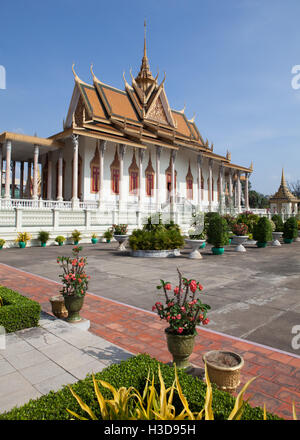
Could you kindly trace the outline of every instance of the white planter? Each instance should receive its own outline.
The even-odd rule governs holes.
[[[179,255],[180,255],[180,251],[177,249],[173,249],[175,250],[139,250],[131,251],[131,256],[135,257],[152,258],[162,258],[175,257]]]
[[[237,245],[234,251],[241,252],[246,252],[246,250],[243,244],[248,238],[248,236],[242,236],[234,235],[233,237],[235,245],[236,243]]]
[[[272,246],[281,246],[281,243],[279,241],[281,238],[283,234],[283,232],[272,232],[272,236],[273,240],[272,242]]]
[[[119,245],[118,250],[121,251],[126,251],[126,243],[128,239],[129,235],[114,235],[114,238],[118,241]]]
[[[199,248],[205,241],[206,240],[201,240],[185,239],[185,241],[191,248],[192,246],[192,250],[188,256],[188,258],[195,259],[202,259],[202,256],[199,250]]]

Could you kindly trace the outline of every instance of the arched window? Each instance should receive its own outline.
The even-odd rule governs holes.
[[[186,176],[186,187],[187,199],[193,199],[193,176],[191,172],[190,163],[189,161],[189,163],[188,172]]]
[[[129,174],[129,193],[134,195],[138,194],[139,184],[139,169],[136,162],[135,149],[133,152],[133,156],[131,164],[128,170]]]
[[[110,164],[111,174],[111,188],[113,193],[115,194],[119,194],[119,189],[120,169],[120,164],[117,150],[117,146],[116,149],[114,159],[111,165]]]
[[[171,184],[172,180],[171,165],[171,159],[170,157],[170,162],[168,167],[165,171],[166,179],[166,186],[168,194],[170,194],[172,186]],[[176,193],[177,181],[177,173],[176,169],[174,173],[175,182],[174,183],[175,191]]]
[[[146,195],[150,197],[153,196],[154,190],[154,180],[155,172],[152,165],[151,154],[149,151],[149,159],[147,167],[145,171],[146,183]]]
[[[98,147],[96,147],[94,156],[90,163],[91,181],[91,193],[98,193],[100,189],[100,185],[99,166],[99,152]]]

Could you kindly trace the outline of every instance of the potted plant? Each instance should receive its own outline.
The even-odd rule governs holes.
[[[272,233],[273,240],[272,245],[275,246],[281,246],[281,244],[279,240],[282,238],[283,232],[283,222],[281,216],[280,216],[276,214],[272,216],[272,222],[273,222],[275,226],[275,230],[274,227]]]
[[[105,238],[107,243],[111,243],[110,242],[113,237],[112,229],[110,228],[106,230],[103,235],[103,238]]]
[[[160,285],[157,286],[157,289],[163,289],[165,300],[164,306],[161,302],[156,302],[152,309],[158,314],[160,318],[166,320],[169,326],[165,330],[167,340],[168,348],[173,357],[173,360],[178,368],[186,368],[190,367],[189,358],[193,351],[195,336],[197,335],[196,326],[201,324],[205,325],[209,323],[209,319],[205,317],[210,306],[201,302],[200,297],[196,297],[198,293],[202,292],[203,287],[200,283],[193,279],[188,279],[183,277],[178,269],[179,283],[172,291],[171,283],[160,280]]]
[[[31,239],[31,235],[29,233],[25,232],[19,232],[15,241],[17,243],[18,243],[20,248],[25,248],[28,241],[29,242]]]
[[[237,245],[235,249],[235,251],[242,252],[246,252],[246,250],[243,244],[248,238],[248,227],[246,224],[242,223],[235,223],[233,226],[232,231],[234,235],[233,236],[234,241]]]
[[[294,239],[298,236],[298,223],[295,217],[289,217],[284,224],[283,229],[283,235],[284,243],[292,243]]]
[[[81,236],[81,232],[76,229],[72,232],[71,236],[73,240],[73,244],[75,245],[79,245],[78,244],[82,237]]]
[[[98,242],[98,237],[96,233],[93,233],[91,237],[91,241],[94,245],[95,244]]]
[[[59,276],[62,280],[63,287],[60,292],[63,296],[65,305],[68,312],[67,322],[77,322],[81,320],[80,314],[79,313],[83,305],[84,298],[88,287],[88,277],[85,271],[85,267],[87,263],[87,258],[79,255],[82,248],[75,246],[72,251],[74,257],[57,257],[57,262],[62,269],[63,273]]]
[[[208,352],[203,355],[203,360],[207,367],[207,371],[210,381],[216,384],[217,387],[222,390],[230,393],[234,393],[240,383],[240,372],[244,364],[243,358],[238,354],[233,352],[229,352],[220,350],[214,350]]]
[[[254,225],[253,238],[257,241],[256,245],[261,248],[267,246],[267,242],[272,240],[272,226],[268,218],[266,217],[261,217],[258,222],[258,223]]]
[[[38,234],[38,239],[41,243],[41,246],[44,247],[46,246],[46,242],[49,240],[50,234],[48,231],[40,231]]]
[[[127,224],[115,224],[113,225],[112,226],[113,234],[114,238],[118,241],[119,245],[118,250],[121,251],[125,251],[126,249],[125,243],[130,235],[127,234],[128,226]]]
[[[222,255],[224,252],[224,247],[228,242],[228,228],[226,220],[216,213],[213,213],[216,215],[211,216],[209,222],[207,232],[207,241],[213,245],[212,250],[214,255]]]
[[[6,240],[2,239],[0,239],[0,248],[1,250],[6,242]]]
[[[201,259],[202,257],[201,253],[199,252],[199,248],[201,249],[204,244],[205,246],[206,235],[204,231],[200,232],[194,227],[188,230],[189,238],[184,240],[188,245],[192,247],[192,251],[190,253],[188,257],[194,259]]]
[[[66,239],[65,237],[60,235],[61,236],[57,236],[55,239],[55,242],[57,242],[59,246],[62,246],[63,244],[66,240]]]

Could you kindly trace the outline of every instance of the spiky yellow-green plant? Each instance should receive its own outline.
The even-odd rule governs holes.
[[[133,387],[128,388],[122,387],[117,390],[110,384],[101,380],[97,381],[93,375],[93,381],[95,393],[97,398],[102,419],[109,420],[201,420],[204,414],[205,420],[214,420],[214,416],[212,408],[212,401],[213,397],[212,388],[208,374],[206,364],[205,366],[205,378],[207,386],[204,408],[199,413],[195,413],[190,410],[188,402],[182,391],[178,378],[177,371],[175,365],[175,378],[171,387],[167,388],[166,387],[159,367],[158,374],[160,385],[160,392],[158,393],[154,385],[154,373],[150,382],[150,372],[149,372],[142,395]],[[249,386],[255,378],[251,378],[244,386],[236,398],[234,407],[227,420],[241,420],[245,405],[248,401],[243,399],[244,394]],[[72,394],[76,399],[83,411],[87,413],[92,420],[97,420],[97,417],[87,404],[69,387]],[[182,411],[177,415],[173,400],[175,390],[177,392],[183,407]],[[105,399],[98,388],[98,382],[105,388],[109,389],[113,395],[113,399]],[[75,417],[82,420],[87,420],[87,418],[80,416],[73,411],[67,409],[68,412]],[[293,404],[293,414],[295,420],[296,418],[295,407]],[[264,406],[264,419],[267,420],[266,410]]]

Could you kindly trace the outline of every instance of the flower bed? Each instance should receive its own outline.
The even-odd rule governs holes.
[[[118,388],[122,386],[127,387],[132,386],[143,392],[149,370],[152,378],[152,371],[155,375],[155,386],[158,391],[160,387],[158,372],[159,365],[167,388],[172,386],[174,379],[174,368],[161,363],[147,355],[141,354],[119,364],[114,364],[95,374],[95,378],[103,380]],[[15,408],[8,412],[0,414],[0,420],[69,420],[74,417],[67,412],[67,408],[84,417],[87,416],[72,395],[70,389],[66,386],[57,392],[51,392],[35,400],[31,400],[20,408]],[[204,406],[207,385],[201,380],[193,377],[182,371],[178,371],[178,377],[183,393],[186,397],[191,411],[200,411]],[[92,410],[96,416],[100,418],[99,404],[95,395],[92,378],[89,374],[85,379],[72,384],[72,389]],[[215,420],[223,420],[228,417],[233,408],[235,400],[230,394],[219,391],[213,384],[213,395],[212,406]],[[249,404],[245,403],[244,411],[242,416],[242,420],[263,420],[263,411],[260,407],[252,408]],[[175,393],[173,403],[178,414],[182,409],[182,404],[179,398]],[[99,385],[99,389],[105,398],[110,398],[111,394],[109,390]],[[275,415],[267,413],[268,419],[281,419]]]
[[[18,293],[5,287],[0,286],[0,295],[3,304],[0,308],[0,325],[4,327],[7,333],[14,332],[26,328],[34,327],[38,326],[41,308],[39,303],[21,295]]]

